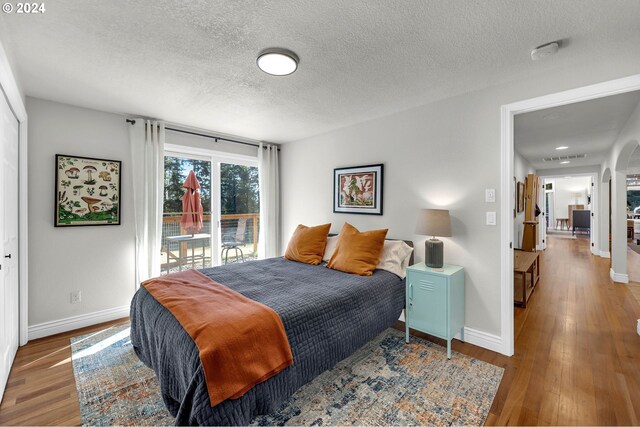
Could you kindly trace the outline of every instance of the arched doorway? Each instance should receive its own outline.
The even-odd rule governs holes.
[[[627,256],[627,177],[630,166],[630,160],[634,152],[640,145],[637,140],[631,140],[624,144],[617,157],[615,167],[611,177],[611,238],[612,242],[611,249],[611,276],[614,281],[624,283],[628,283]]]

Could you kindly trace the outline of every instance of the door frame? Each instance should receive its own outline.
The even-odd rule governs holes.
[[[28,119],[24,101],[18,85],[11,68],[8,57],[0,41],[0,86],[5,95],[10,106],[19,122],[19,160],[18,193],[19,203],[18,210],[19,232],[19,265],[18,269],[19,291],[19,345],[25,345],[28,341],[28,162],[27,137]]]
[[[591,214],[591,229],[590,234],[591,252],[593,255],[600,256],[600,249],[599,247],[601,230],[599,224],[600,218],[599,214],[600,212],[599,196],[600,172],[571,173],[569,170],[566,174],[558,175],[546,175],[540,176],[543,180],[548,179],[554,180],[554,190],[552,191],[554,194],[554,210],[555,208],[555,183],[559,180],[565,177],[587,177],[591,178]]]
[[[501,194],[500,212],[503,219],[501,226],[501,269],[500,273],[501,281],[501,329],[502,353],[509,356],[514,355],[514,321],[513,298],[513,223],[512,219],[514,204],[512,193],[514,162],[514,117],[518,114],[545,109],[632,91],[640,90],[640,73],[631,76],[556,93],[507,104],[501,105],[501,183],[500,188]]]

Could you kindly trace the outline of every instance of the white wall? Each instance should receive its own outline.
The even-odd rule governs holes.
[[[525,183],[525,179],[529,173],[535,173],[535,170],[531,164],[522,156],[518,152],[514,150],[514,176],[516,179],[516,190],[513,194],[517,194],[517,183],[520,182]],[[522,244],[522,239],[524,228],[525,211],[517,213],[513,221],[514,223],[514,248],[521,248]]]
[[[630,156],[640,143],[640,103],[635,109],[619,134],[602,167],[603,174],[608,168],[611,173],[612,188],[611,195],[612,212],[611,216],[612,228],[612,249],[611,253],[613,274],[617,281],[628,281],[627,271],[626,216],[626,172]],[[605,242],[600,242],[602,247]]]
[[[22,100],[23,104],[25,103],[25,98],[21,83],[19,77],[16,72],[15,61],[14,61],[12,52],[5,48],[0,40],[0,68],[3,74],[8,74],[2,78],[14,83],[18,91],[19,96]],[[3,89],[5,90],[9,90],[9,87]]]
[[[29,117],[29,262],[29,326],[128,306],[136,287],[134,271],[134,241],[135,237],[131,183],[131,167],[128,127],[124,116],[28,97],[27,110]],[[122,160],[122,209],[121,226],[93,226],[58,228],[53,227],[54,209],[54,194],[53,187],[55,154],[64,154]],[[194,147],[257,157],[257,148],[221,142],[193,135],[166,131],[166,143]],[[70,304],[70,291],[81,290],[82,303]],[[241,138],[228,136],[237,140]]]
[[[222,141],[216,142],[210,138],[195,135],[172,131],[166,131],[165,143],[170,144],[201,149],[212,150],[220,152],[236,154],[257,158],[257,152],[258,148],[250,146]],[[236,136],[221,134],[216,132],[215,135],[223,137],[225,136],[233,140],[249,142],[254,144],[258,142],[248,139],[240,138]],[[170,124],[166,127],[173,127]],[[206,134],[208,131],[201,131]]]
[[[134,278],[134,228],[131,183],[131,168],[128,130],[123,116],[27,97],[27,110],[29,117],[29,217],[29,326],[128,305],[135,289]],[[122,160],[122,200],[121,226],[91,226],[54,228],[54,198],[55,154],[63,154]],[[81,290],[83,300],[77,304],[70,304],[70,291]]]
[[[592,209],[588,204],[587,196],[591,193],[590,189],[591,185],[591,177],[582,176],[580,177],[556,178],[554,187],[555,199],[554,213],[556,218],[569,218],[568,210],[568,206],[576,204],[580,205],[584,205],[585,209]]]
[[[640,58],[624,57],[614,63],[593,62],[514,82],[470,93],[284,145],[282,149],[282,239],[284,248],[297,223],[314,224],[333,222],[332,232],[337,232],[346,220],[361,229],[390,228],[389,236],[414,240],[416,247],[416,261],[424,260],[424,237],[413,234],[419,208],[443,207],[451,210],[453,237],[444,239],[446,262],[465,266],[466,293],[465,326],[491,334],[500,335],[500,227],[485,225],[485,211],[498,212],[498,221],[514,219],[499,218],[499,190],[497,204],[484,203],[484,188],[500,189],[500,109],[501,105],[629,75],[640,72]],[[332,172],[335,167],[367,164],[385,163],[384,216],[332,214]]]

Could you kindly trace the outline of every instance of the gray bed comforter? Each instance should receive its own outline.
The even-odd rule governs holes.
[[[369,278],[335,271],[322,266],[314,266],[278,258],[199,270],[214,280],[254,300],[271,307],[282,319],[294,357],[294,364],[275,376],[256,386],[239,399],[225,401],[215,407],[211,406],[197,347],[194,342],[171,313],[160,304],[142,287],[134,295],[131,308],[131,340],[136,353],[143,362],[154,370],[160,383],[163,399],[170,413],[174,416],[176,425],[248,425],[255,416],[275,411],[300,387],[351,354],[397,320],[404,306],[404,281],[388,271],[377,270]]]

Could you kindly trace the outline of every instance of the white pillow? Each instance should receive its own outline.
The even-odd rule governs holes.
[[[328,262],[335,251],[338,241],[338,237],[337,235],[335,236],[331,236],[327,238],[324,255],[323,256],[323,260],[324,262]]]
[[[403,241],[397,240],[385,240],[380,260],[375,268],[388,271],[398,276],[402,279],[404,279],[406,275],[406,269],[409,263],[411,253],[413,252],[413,249]]]
[[[397,275],[403,280],[406,275],[406,269],[409,263],[411,253],[413,252],[413,249],[403,241],[397,240],[385,240],[380,259],[375,269],[380,269],[385,270]],[[340,236],[330,236],[327,240],[323,257],[323,261],[328,262],[335,250]]]

